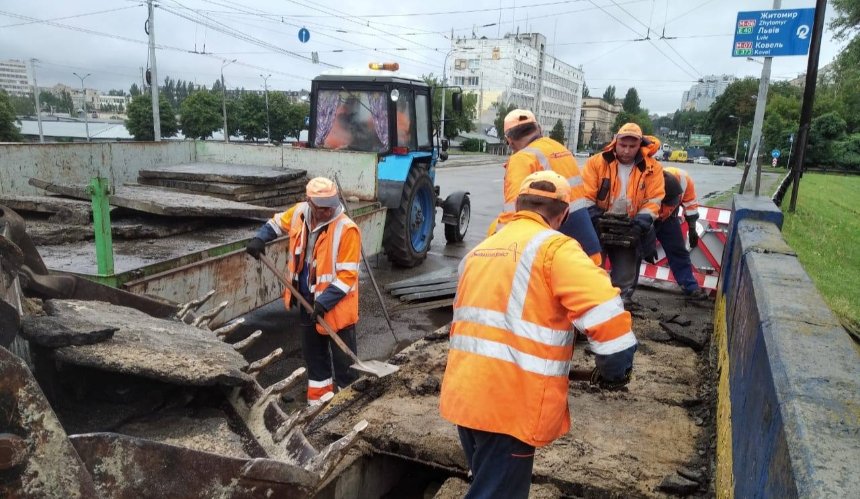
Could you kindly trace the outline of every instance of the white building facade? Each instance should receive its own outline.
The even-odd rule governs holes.
[[[692,86],[690,90],[684,92],[682,99],[681,110],[707,111],[715,101],[717,97],[721,95],[731,83],[737,81],[736,77],[732,75],[709,75],[704,77],[696,84]]]
[[[11,95],[23,96],[32,93],[32,88],[27,66],[24,61],[16,60],[0,60],[0,89]]]
[[[465,92],[472,92],[478,95],[478,120],[479,128],[487,129],[495,121],[497,104],[514,104],[517,108],[532,109],[547,136],[559,119],[564,125],[568,148],[576,151],[580,117],[584,75],[581,67],[574,67],[547,53],[546,37],[538,33],[510,34],[500,39],[475,38],[455,40],[447,71],[449,85],[460,85]]]

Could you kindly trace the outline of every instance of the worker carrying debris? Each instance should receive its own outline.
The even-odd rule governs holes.
[[[440,415],[456,425],[473,478],[467,497],[527,498],[536,447],[546,446],[569,430],[568,379],[574,339],[572,325],[586,334],[597,363],[591,381],[607,389],[621,388],[630,380],[637,341],[631,329],[631,318],[604,270],[593,264],[577,242],[557,231],[569,214],[570,188],[566,178],[554,172],[544,170],[527,176],[520,187],[513,215],[505,228],[480,243],[462,261],[451,327],[448,360],[441,390]]]
[[[504,120],[504,137],[514,152],[505,166],[504,185],[503,195],[505,200],[504,210],[490,226],[488,236],[501,229],[514,216],[514,206],[520,185],[529,174],[538,171],[553,171],[565,177],[571,188],[570,215],[559,230],[564,234],[578,241],[586,253],[599,265],[601,261],[601,249],[597,236],[588,216],[586,201],[582,186],[582,179],[575,157],[566,147],[553,139],[542,136],[542,131],[533,113],[527,110],[516,109],[507,114]]]
[[[613,285],[619,287],[625,303],[630,303],[637,279],[641,260],[640,244],[643,236],[647,234],[658,215],[660,204],[665,195],[662,167],[652,156],[659,150],[659,141],[652,137],[644,137],[641,128],[636,123],[626,123],[619,130],[612,142],[600,152],[589,158],[583,171],[584,191],[588,210],[611,266],[610,274]]]
[[[331,348],[332,341],[317,322],[317,317],[321,315],[353,352],[356,348],[355,325],[358,320],[358,284],[361,237],[359,227],[345,214],[345,208],[339,200],[336,184],[328,178],[319,177],[309,180],[306,189],[307,200],[296,204],[285,212],[277,213],[260,228],[245,250],[257,260],[264,251],[266,243],[288,233],[289,239],[287,277],[308,302],[313,303],[313,315],[300,308],[300,324],[303,356],[307,365],[308,379],[307,401],[309,405],[316,405],[325,394],[334,391],[333,378],[339,388],[344,388],[356,379],[356,375],[350,371],[351,359],[338,348]],[[284,294],[284,304],[290,309],[295,301],[287,289]]]
[[[659,216],[643,242],[643,254],[645,260],[654,263],[657,257],[655,241],[659,241],[666,254],[670,268],[675,279],[687,297],[693,300],[706,300],[709,294],[701,289],[693,274],[692,265],[689,252],[686,246],[679,217],[679,211],[683,205],[684,214],[688,227],[688,237],[691,249],[698,245],[698,234],[696,230],[696,223],[699,217],[697,199],[694,182],[687,171],[675,167],[666,167],[663,172],[666,193],[661,205]]]

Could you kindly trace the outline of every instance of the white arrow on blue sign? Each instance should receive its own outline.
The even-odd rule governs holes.
[[[303,27],[298,32],[298,38],[302,43],[306,43],[308,42],[310,37],[310,33],[309,30]]]
[[[781,155],[781,151],[778,149],[773,149],[771,153],[772,157],[775,159],[779,158]]]

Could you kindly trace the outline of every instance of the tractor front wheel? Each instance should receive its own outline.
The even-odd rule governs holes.
[[[383,246],[388,258],[393,264],[403,267],[414,267],[423,262],[429,250],[435,224],[436,193],[431,179],[426,169],[420,166],[414,166],[410,171],[404,184],[400,206],[395,209],[390,209],[387,215],[383,238]]]

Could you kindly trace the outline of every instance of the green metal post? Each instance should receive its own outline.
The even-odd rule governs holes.
[[[107,179],[99,177],[94,177],[87,188],[92,200],[92,204],[98,273],[102,276],[112,276],[114,272],[114,265],[109,205],[109,185]]]

